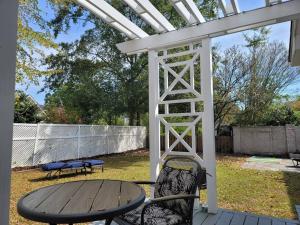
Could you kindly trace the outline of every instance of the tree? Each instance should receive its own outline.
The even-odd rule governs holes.
[[[128,40],[125,36],[100,20],[80,7],[71,3],[64,5],[57,4],[58,9],[56,17],[52,22],[52,26],[56,34],[68,29],[71,21],[82,20],[94,25],[85,32],[79,40],[69,45],[62,44],[60,53],[50,56],[47,61],[48,65],[51,70],[58,70],[63,71],[46,78],[46,84],[45,89],[51,90],[54,95],[59,95],[66,111],[76,111],[80,117],[84,122],[91,123],[103,119],[109,124],[116,123],[118,117],[125,115],[129,117],[129,125],[139,125],[141,120],[141,115],[148,111],[148,71],[147,67],[148,63],[147,55],[145,54],[130,56],[123,54],[116,48],[116,44]],[[185,23],[168,1],[155,0],[151,2],[170,20],[172,24],[178,27],[184,26]],[[120,1],[111,0],[111,4],[139,26],[150,34],[154,33],[153,29],[148,25],[134,12],[127,5]],[[215,1],[210,0],[206,0],[198,5],[202,7],[205,16],[211,17],[216,15],[216,6]]]
[[[49,75],[54,71],[47,70],[42,69],[42,63],[46,55],[46,50],[52,50],[57,48],[57,44],[53,40],[49,27],[47,26],[47,22],[43,16],[42,10],[39,7],[39,0],[19,0],[19,7],[18,28],[17,47],[16,82],[24,82],[28,80],[37,83],[39,77],[43,75]]]
[[[291,124],[298,125],[300,121],[299,120],[292,109],[286,104],[272,104],[267,111],[263,116],[261,119],[261,124],[273,126],[278,126],[282,125]]]
[[[225,51],[224,56],[220,55],[216,66],[215,87],[215,109],[217,124],[218,126],[223,123],[227,116],[234,114],[230,122],[245,125],[255,125],[263,123],[263,118],[276,97],[290,84],[294,81],[299,73],[299,69],[292,68],[288,63],[288,51],[283,43],[277,42],[268,42],[268,36],[269,30],[263,28],[253,30],[253,35],[244,35],[246,43],[246,50],[239,46],[235,46]]]
[[[227,124],[227,125],[231,124],[234,120],[235,116],[240,110],[238,104],[241,100],[241,95],[247,81],[248,67],[247,60],[244,54],[238,46],[234,46],[226,50],[225,51],[223,56],[217,54],[215,49],[214,65],[215,69],[214,74],[214,101],[215,125],[218,132],[223,124]]]
[[[22,91],[18,90],[15,94],[15,105],[14,122],[17,123],[37,123],[41,121],[45,115],[38,105],[30,96],[26,94]]]

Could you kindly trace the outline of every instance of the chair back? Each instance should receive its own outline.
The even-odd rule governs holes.
[[[206,178],[206,174],[205,169],[201,168],[200,164],[195,160],[190,157],[184,156],[177,156],[168,158],[163,165],[161,171],[155,184],[154,195],[155,198],[169,196],[169,195],[192,194],[196,194],[197,189],[202,185]],[[167,208],[174,211],[185,218],[187,220],[191,220],[193,213],[194,199],[179,199],[161,203],[163,207]]]

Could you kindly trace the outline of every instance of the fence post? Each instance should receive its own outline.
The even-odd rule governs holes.
[[[77,159],[79,159],[80,155],[80,133],[81,129],[80,131],[81,125],[78,126],[77,139]]]
[[[36,132],[35,141],[33,153],[32,160],[32,166],[34,166],[34,164],[35,154],[37,149],[39,137],[39,132],[40,124],[38,123],[36,127]]]

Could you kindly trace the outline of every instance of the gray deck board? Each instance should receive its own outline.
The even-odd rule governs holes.
[[[245,220],[244,225],[257,225],[258,223],[258,217],[256,216],[251,215],[247,215]]]
[[[272,219],[271,218],[259,217],[258,225],[271,225],[272,223]]]
[[[285,222],[281,220],[276,219],[272,219],[272,225],[285,225]]]
[[[200,211],[201,210],[196,210],[198,211],[194,211],[193,222],[193,224],[197,224],[198,225],[202,224],[204,220],[208,217],[208,213]]]
[[[221,215],[223,211],[219,209],[217,213],[218,214],[208,214],[207,218],[205,219],[201,225],[214,225],[218,222],[217,221]]]
[[[218,209],[218,213],[214,215],[213,214],[209,214],[205,212],[196,212],[193,214],[198,216],[194,218],[194,220],[193,225],[300,225],[300,221],[296,220],[285,219],[265,216],[262,216],[251,213],[245,212],[238,212],[230,210],[224,209]]]
[[[209,214],[204,210],[194,211],[194,216],[193,225],[300,225],[300,221],[296,220],[285,219],[265,216],[256,215],[252,213],[242,212],[238,212],[230,210],[224,209],[218,209],[217,214]],[[104,225],[104,221],[99,221],[92,224],[93,225]],[[117,225],[116,223],[112,223],[112,225]]]
[[[236,212],[234,212],[233,219],[232,217],[231,224],[229,225],[243,225],[245,221],[246,217],[246,215]]]
[[[300,220],[300,205],[295,205],[295,208],[298,215],[298,219]]]
[[[223,211],[221,216],[219,218],[216,224],[217,225],[230,225],[231,219],[232,221],[233,215],[235,213],[227,212]]]

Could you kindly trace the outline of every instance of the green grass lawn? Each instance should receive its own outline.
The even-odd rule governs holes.
[[[232,156],[218,156],[217,166],[218,206],[222,208],[251,212],[261,215],[265,215],[293,219],[297,218],[294,209],[294,205],[300,202],[300,174],[279,172],[264,171],[260,171],[248,169],[242,169],[240,165],[245,161],[245,158]],[[134,152],[125,154],[101,157],[105,160],[105,168],[104,173],[98,172],[86,175],[70,176],[52,180],[42,180],[40,178],[46,175],[38,170],[34,170],[18,172],[12,172],[10,224],[38,224],[24,219],[17,214],[16,209],[17,200],[26,193],[40,187],[63,182],[85,179],[105,178],[110,179],[133,180],[149,180],[149,158],[147,152]],[[202,201],[205,201],[205,191],[201,195]]]

